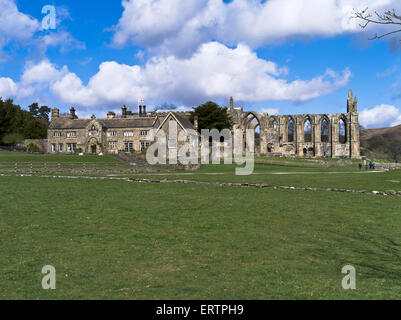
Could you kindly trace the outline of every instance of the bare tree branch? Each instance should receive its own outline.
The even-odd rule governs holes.
[[[367,28],[370,24],[387,25],[397,26],[397,29],[386,33],[380,34],[375,33],[375,35],[368,40],[380,39],[393,34],[401,32],[401,16],[396,13],[394,9],[386,11],[383,13],[379,13],[375,10],[373,15],[368,9],[367,7],[364,11],[358,11],[354,9],[352,18],[362,20],[362,22],[358,25],[363,29]]]

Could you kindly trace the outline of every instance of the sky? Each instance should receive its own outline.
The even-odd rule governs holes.
[[[363,30],[359,25],[360,21],[351,18],[354,9],[383,12],[393,8],[401,13],[401,2],[394,0],[232,0],[115,0],[111,1],[77,0],[0,0],[0,97],[12,99],[24,108],[34,102],[67,112],[73,105],[80,117],[96,116],[103,118],[108,111],[120,112],[122,104],[135,111],[138,105],[138,99],[144,99],[149,110],[172,104],[179,110],[189,110],[210,100],[227,107],[230,96],[234,97],[236,107],[272,114],[345,113],[349,88],[357,95],[361,126],[368,128],[392,126],[401,124],[401,33],[378,40],[368,40],[376,33],[392,31],[391,27],[372,25]],[[45,6],[54,6],[55,16],[50,15]],[[55,25],[48,24],[54,17]]]

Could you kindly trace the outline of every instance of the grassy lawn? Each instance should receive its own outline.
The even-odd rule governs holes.
[[[355,299],[400,299],[401,273],[401,202],[399,197],[319,192],[281,191],[269,189],[226,188],[200,185],[160,184],[144,184],[115,181],[61,180],[35,177],[0,177],[0,293],[0,299],[100,299]],[[341,288],[341,268],[348,263],[357,269],[357,290],[346,291]],[[49,264],[57,269],[57,289],[50,292],[41,289],[42,267]],[[269,177],[254,175],[251,179],[265,179]],[[216,177],[203,175],[209,179]]]
[[[23,152],[12,152],[0,150],[0,163],[15,162],[88,162],[107,163],[111,163],[120,162],[115,156],[111,155],[98,156],[98,155],[87,154],[83,156],[79,156],[74,154],[66,154],[68,153],[60,154],[31,154]]]

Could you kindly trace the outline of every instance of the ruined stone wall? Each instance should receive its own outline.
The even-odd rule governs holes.
[[[308,156],[315,157],[327,156],[328,157],[335,157],[360,158],[360,148],[359,125],[357,107],[357,100],[353,96],[352,91],[350,91],[347,103],[347,112],[335,114],[309,114],[287,115],[270,115],[266,113],[261,114],[253,111],[244,112],[243,108],[235,109],[231,98],[229,112],[233,119],[234,123],[233,129],[240,129],[244,132],[248,129],[260,128],[260,142],[256,149],[256,153],[260,155]],[[340,141],[340,121],[344,124],[345,137],[343,141]],[[305,125],[308,120],[311,125],[311,135],[305,134]],[[291,120],[293,124],[293,133],[291,138],[289,127]],[[322,136],[322,130],[328,127],[328,134]],[[322,125],[325,120],[328,126]]]

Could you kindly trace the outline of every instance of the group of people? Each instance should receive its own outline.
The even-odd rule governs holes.
[[[376,165],[375,163],[371,161],[369,162],[365,160],[364,163],[365,164],[359,163],[359,169],[361,170],[363,167],[364,166],[366,170],[374,170]]]

